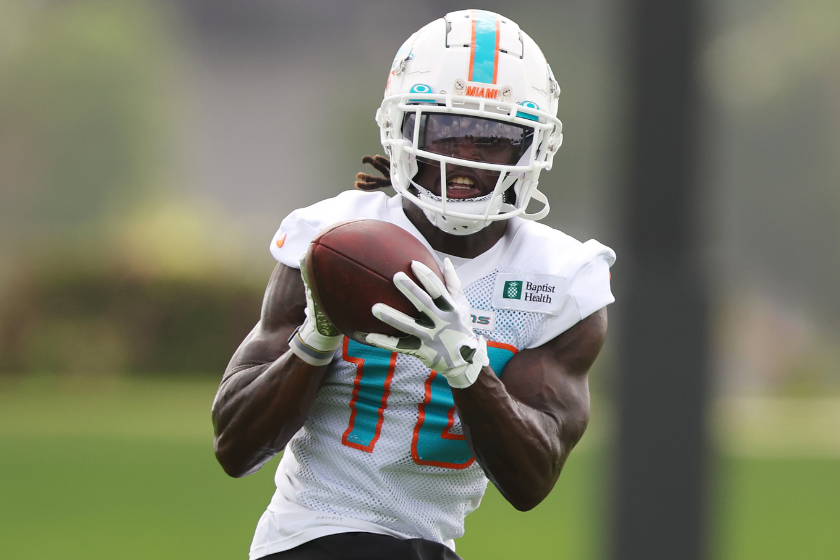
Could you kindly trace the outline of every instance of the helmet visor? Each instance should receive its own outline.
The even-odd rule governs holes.
[[[445,113],[425,113],[420,116],[418,142],[416,148],[437,154],[466,160],[505,165],[516,165],[531,146],[533,139],[534,129],[530,127],[484,118]],[[402,129],[403,137],[413,141],[416,118],[416,113],[410,113],[405,118]]]

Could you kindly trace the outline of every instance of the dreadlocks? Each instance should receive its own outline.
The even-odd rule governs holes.
[[[386,157],[382,155],[371,156],[367,155],[362,158],[362,163],[372,165],[383,177],[373,176],[360,171],[356,176],[355,187],[363,191],[371,191],[392,186],[390,176],[390,160]]]

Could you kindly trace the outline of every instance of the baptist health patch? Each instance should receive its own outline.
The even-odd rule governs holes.
[[[501,273],[497,275],[492,302],[495,308],[543,313],[555,315],[560,312],[567,290],[567,281],[564,277],[550,275],[521,273]]]

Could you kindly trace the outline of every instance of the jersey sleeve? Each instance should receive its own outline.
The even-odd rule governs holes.
[[[333,198],[327,199],[310,206],[296,210],[283,219],[270,244],[270,251],[275,260],[289,267],[298,268],[300,259],[307,250],[310,242],[324,229],[339,222],[355,219],[385,219],[387,195],[380,192],[369,193],[360,191],[346,191]]]
[[[527,346],[532,349],[546,343],[601,308],[615,301],[610,288],[610,269],[616,258],[613,250],[594,240],[590,240],[577,247],[570,259],[565,262],[558,273],[567,280],[567,289],[557,313],[546,317],[541,333]]]
[[[300,215],[300,211],[296,210],[283,220],[270,245],[270,251],[273,257],[280,263],[293,268],[299,268],[300,257],[305,253],[310,242],[318,233],[323,228],[318,221],[314,222],[307,221],[305,217]]]

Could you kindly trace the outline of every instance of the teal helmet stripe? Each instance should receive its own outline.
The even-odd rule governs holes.
[[[473,15],[471,49],[469,75],[469,81],[492,84],[496,84],[498,64],[500,32],[500,22],[495,14],[476,10]]]

